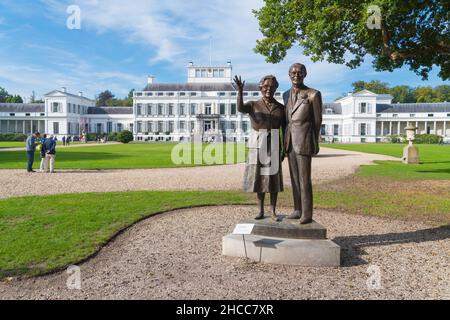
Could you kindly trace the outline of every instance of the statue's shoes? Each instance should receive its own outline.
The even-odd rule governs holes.
[[[301,217],[301,213],[293,212],[295,213],[293,213],[285,218],[289,219],[300,219]]]
[[[256,220],[260,220],[264,219],[264,214],[261,214],[261,213],[257,215],[254,219]]]
[[[313,222],[313,219],[309,218],[303,218],[300,220],[300,224],[304,225],[305,224],[309,224]]]

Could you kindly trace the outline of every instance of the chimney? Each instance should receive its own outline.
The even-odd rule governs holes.
[[[79,94],[80,97],[83,97],[83,92],[80,91]]]
[[[228,61],[227,63],[228,67],[231,67],[231,61]]]
[[[65,87],[61,87],[62,92],[66,93],[67,92],[67,88]]]
[[[154,84],[155,80],[155,77],[154,76],[150,76],[149,74],[148,79],[147,83],[150,84],[148,85]]]
[[[189,67],[193,67],[194,65],[194,63],[193,62],[189,62]]]

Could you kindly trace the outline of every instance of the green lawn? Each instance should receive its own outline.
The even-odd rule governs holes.
[[[244,203],[248,197],[248,194],[228,192],[129,192],[125,193],[102,193],[72,194],[53,196],[13,198],[0,201],[0,277],[41,274],[79,262],[95,253],[98,249],[109,241],[114,234],[140,220],[153,214],[180,208],[208,205],[220,205]]]
[[[322,146],[331,148],[387,155],[399,158],[399,161],[375,161],[380,165],[374,166],[362,166],[357,175],[364,177],[382,176],[397,179],[415,179],[450,180],[450,145],[417,145],[419,149],[421,163],[417,165],[407,165],[400,162],[403,155],[403,148],[406,146],[402,144],[328,144]]]
[[[25,148],[25,142],[0,142],[0,149],[7,148],[17,148],[21,147]]]
[[[124,169],[147,168],[154,168],[175,167],[179,165],[173,163],[171,157],[172,149],[177,145],[166,143],[158,144],[119,144],[79,147],[73,148],[57,148],[56,169]],[[0,169],[23,169],[26,165],[26,156],[24,151],[9,151],[0,153]],[[243,162],[245,158],[237,159],[237,150],[240,145],[234,144],[235,157],[231,159],[230,163]],[[225,144],[219,144],[217,145],[209,145],[209,147],[217,147],[222,149],[225,156],[226,155]],[[40,159],[38,153],[35,154],[35,169],[39,166]],[[191,159],[194,160],[194,148]],[[209,164],[204,161],[197,164]],[[203,149],[208,148],[204,144]],[[225,162],[225,157],[221,159]],[[190,166],[184,164],[181,166]]]

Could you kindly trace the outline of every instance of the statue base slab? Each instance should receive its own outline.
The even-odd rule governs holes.
[[[285,265],[293,265],[313,267],[336,267],[340,266],[340,253],[341,249],[337,244],[330,240],[326,239],[326,231],[325,227],[316,222],[305,225],[300,225],[298,220],[285,220],[278,222],[273,221],[269,218],[262,220],[245,220],[241,224],[254,224],[252,233],[244,235],[240,234],[230,234],[223,237],[222,244],[222,253],[227,256],[247,258],[255,262]]]

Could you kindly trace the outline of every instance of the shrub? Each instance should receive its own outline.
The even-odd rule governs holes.
[[[27,137],[27,135],[20,133],[0,133],[0,141],[26,141]]]
[[[117,140],[122,143],[128,143],[134,140],[134,137],[132,132],[127,130],[123,131],[122,131],[117,134]]]
[[[404,143],[406,140],[406,136],[404,135],[390,135],[386,137],[386,140],[391,143]]]
[[[415,138],[414,143],[419,144],[439,144],[442,139],[442,137],[438,135],[432,134],[419,134],[415,136]]]
[[[109,134],[108,135],[108,141],[118,141],[118,134],[120,133],[116,132],[114,132]]]

